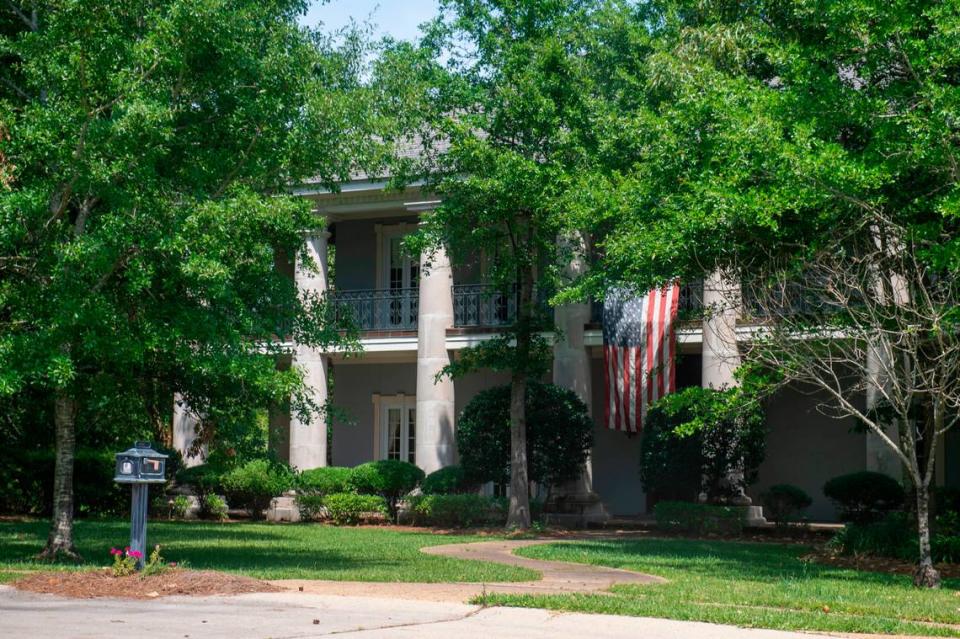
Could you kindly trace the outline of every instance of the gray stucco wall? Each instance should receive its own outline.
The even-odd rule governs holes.
[[[412,396],[416,395],[416,366],[413,362],[400,364],[365,363],[335,365],[335,388],[333,401],[336,407],[348,414],[349,420],[333,420],[333,464],[339,466],[353,466],[373,459],[374,415],[372,398],[375,393],[383,395],[396,395],[401,393]],[[480,372],[468,375],[455,381],[455,408],[457,416],[472,398],[483,389],[508,382],[508,377],[505,373]]]
[[[374,414],[372,398],[374,394],[389,395],[405,394],[412,396],[416,394],[416,366],[413,362],[400,364],[340,364],[335,366],[335,385],[333,403],[339,409],[346,412],[349,420],[333,420],[333,466],[352,466],[373,460]]]
[[[837,475],[864,470],[866,465],[866,442],[864,434],[851,432],[854,423],[852,419],[833,419],[817,411],[818,398],[791,389],[780,393],[770,401],[767,410],[768,432],[766,458],[760,468],[758,482],[748,491],[758,505],[760,493],[771,485],[785,483],[796,485],[806,491],[814,501],[807,514],[812,520],[833,521],[836,517],[835,509],[822,493],[823,483]]]
[[[616,516],[640,514],[646,512],[646,497],[640,480],[639,465],[642,435],[634,435],[607,429],[604,423],[604,392],[603,358],[591,358],[592,409],[594,422],[594,447],[592,453],[593,488],[607,507],[609,513]]]
[[[767,409],[768,434],[766,459],[759,470],[759,480],[748,492],[759,505],[759,495],[772,484],[787,483],[799,486],[811,496],[813,503],[807,514],[812,520],[831,521],[836,519],[835,509],[822,493],[822,486],[829,479],[838,475],[865,469],[866,459],[865,435],[851,432],[852,420],[835,420],[816,411],[817,398],[794,390],[787,390],[772,399]],[[603,422],[604,379],[601,359],[593,358],[591,362],[592,368],[594,430],[593,468],[594,488],[612,515],[635,515],[647,512],[647,501],[639,475],[639,465],[642,437],[606,429]],[[678,371],[678,387],[698,384],[700,361],[697,356],[682,357]]]
[[[377,284],[376,264],[377,246],[377,236],[375,228],[376,224],[389,225],[405,223],[415,223],[418,219],[414,216],[352,221],[341,221],[336,223],[335,234],[336,253],[335,264],[335,285],[340,290],[374,289]]]

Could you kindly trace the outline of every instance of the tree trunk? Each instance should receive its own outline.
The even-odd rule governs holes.
[[[56,449],[53,496],[53,515],[47,545],[38,557],[52,562],[62,558],[79,561],[80,557],[75,549],[73,541],[73,520],[74,500],[73,481],[76,440],[75,433],[76,401],[68,391],[59,388],[55,395],[55,441]]]
[[[516,352],[517,356],[511,381],[510,417],[511,421],[511,490],[507,524],[508,529],[528,530],[531,526],[527,448],[525,400],[528,377],[528,373],[525,367],[530,355],[533,307],[533,279],[531,269],[527,267],[518,270],[518,293],[519,291],[516,343]]]
[[[925,481],[919,481],[916,486],[916,500],[919,546],[919,565],[914,575],[914,585],[918,587],[933,588],[939,588],[941,583],[940,573],[933,566],[931,551],[929,517],[929,484]]]
[[[507,523],[508,528],[523,530],[529,529],[531,525],[531,516],[529,502],[529,488],[526,431],[525,400],[527,382],[526,373],[514,373],[511,380],[511,397],[510,408],[511,430],[511,490]]]

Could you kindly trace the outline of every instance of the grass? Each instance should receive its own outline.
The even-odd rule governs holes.
[[[808,549],[797,545],[645,538],[639,539],[537,545],[516,551],[526,557],[600,565],[639,571],[668,578],[668,584],[640,586],[616,586],[613,595],[567,595],[559,596],[487,595],[485,603],[502,605],[700,621],[770,629],[950,636],[960,637],[960,627],[946,627],[932,624],[960,624],[960,580],[945,581],[942,591],[915,590],[908,577],[834,568],[801,560]]]
[[[149,522],[148,545],[160,544],[165,560],[185,563],[192,569],[211,569],[268,579],[302,578],[309,579],[404,582],[468,582],[523,581],[537,578],[536,573],[524,569],[490,563],[460,560],[424,554],[418,550],[425,546],[482,540],[476,536],[402,532],[383,528],[362,528],[254,523]],[[49,569],[49,565],[31,560],[43,547],[49,523],[38,522],[0,522],[0,581],[17,578],[17,571]],[[110,565],[109,547],[128,545],[129,522],[83,520],[76,522],[75,539],[78,550],[87,563],[79,569]]]

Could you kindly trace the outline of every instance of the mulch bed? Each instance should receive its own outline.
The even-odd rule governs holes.
[[[840,556],[825,550],[820,550],[804,556],[802,559],[831,566],[862,571],[892,574],[913,575],[916,569],[916,563],[896,559],[871,556]],[[939,564],[935,566],[942,578],[960,578],[960,564]]]
[[[115,597],[137,599],[148,599],[177,595],[197,596],[214,595],[229,595],[259,592],[276,592],[282,590],[266,582],[247,577],[212,571],[199,571],[180,569],[170,569],[161,574],[144,577],[133,575],[125,577],[114,577],[110,569],[74,572],[70,571],[34,573],[10,584],[21,590],[79,598]]]

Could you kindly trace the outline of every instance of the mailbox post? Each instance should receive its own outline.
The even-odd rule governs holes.
[[[130,549],[142,553],[136,563],[138,571],[143,567],[146,554],[146,536],[149,483],[165,483],[165,464],[168,456],[153,450],[149,442],[137,442],[133,447],[116,455],[115,481],[119,483],[130,483],[132,488]]]

